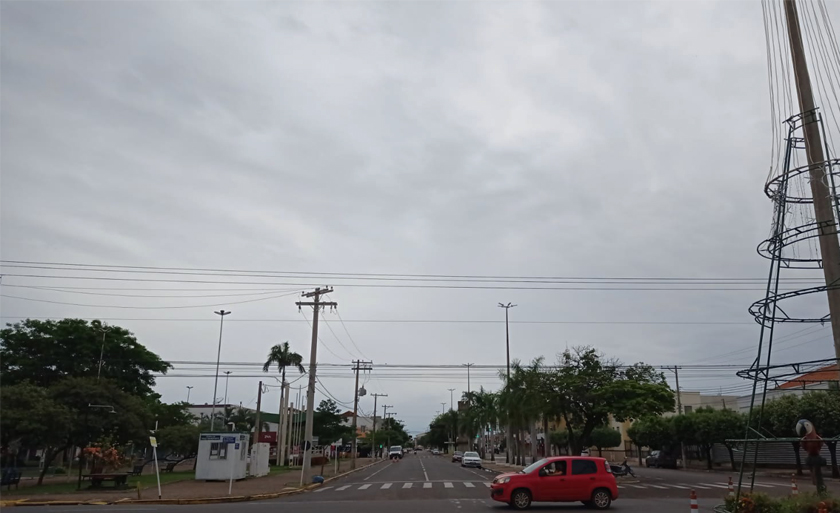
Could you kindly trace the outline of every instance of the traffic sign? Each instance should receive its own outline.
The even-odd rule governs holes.
[[[156,438],[157,437],[151,436],[149,438],[151,446],[154,448],[158,447],[157,446],[157,443]]]
[[[223,443],[227,444],[236,443],[236,437],[234,436],[224,436],[223,439]]]

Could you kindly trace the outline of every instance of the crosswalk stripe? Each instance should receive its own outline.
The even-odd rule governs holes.
[[[483,484],[487,487],[489,488],[491,485],[491,483],[486,481]]]
[[[690,487],[689,487],[673,484],[667,484],[667,486],[673,487],[675,488],[687,490],[685,489],[690,489]]]
[[[384,483],[381,487],[380,489],[387,489],[391,487],[392,485],[392,483]]]
[[[315,489],[315,493],[323,492],[324,491],[333,488],[332,486],[327,486],[329,487],[323,487],[316,490]]]
[[[350,488],[351,485],[347,485],[343,486],[338,488],[337,487],[335,491],[342,491],[347,489]]]
[[[432,483],[430,482],[426,482],[423,484],[423,488],[432,488]]]
[[[762,487],[767,488],[771,488],[775,487],[775,485],[771,485],[759,483],[754,483],[754,486]]]
[[[364,490],[368,489],[371,485],[372,484],[365,484],[361,486],[360,485],[359,490]]]
[[[693,484],[681,483],[681,484],[694,488],[707,490],[710,489],[710,488],[706,486],[702,486],[699,484]]]
[[[410,482],[406,482],[408,483],[404,483],[402,487],[403,489],[412,488],[412,483]]]
[[[719,484],[711,483],[700,483],[698,484],[724,489],[728,489],[728,483],[724,484],[723,483]]]
[[[627,485],[629,486],[638,489],[646,489],[646,487],[637,485]]]
[[[659,489],[668,489],[668,488],[664,486],[650,484],[652,485],[648,485],[650,486]]]
[[[472,488],[474,488],[474,486],[472,482],[464,482],[465,487]]]
[[[449,482],[445,482],[444,485],[445,488],[452,488],[454,487],[453,483]]]
[[[626,488],[625,487],[621,485],[617,485],[617,488],[622,489]]]

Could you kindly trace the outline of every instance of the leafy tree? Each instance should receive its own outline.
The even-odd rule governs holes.
[[[274,345],[270,350],[263,368],[263,372],[268,372],[272,366],[276,366],[281,376],[282,383],[285,383],[285,375],[287,367],[295,367],[301,374],[305,373],[305,369],[302,364],[303,359],[301,355],[291,351],[288,341],[283,343]]]
[[[452,410],[443,413],[436,416],[430,424],[430,428],[426,437],[427,441],[426,445],[443,449],[446,448],[451,434],[458,432],[459,412]],[[379,439],[379,430],[377,433],[377,439]]]
[[[167,426],[160,429],[156,432],[159,444],[162,450],[164,460],[168,459],[174,456],[178,456],[177,462],[193,457],[197,454],[201,430],[198,426],[190,424],[178,424]]]
[[[156,399],[153,399],[148,406],[151,415],[157,423],[159,428],[170,426],[185,425],[192,425],[195,419],[188,410],[189,404],[185,402],[180,402],[168,404],[163,403]]]
[[[800,397],[793,395],[785,395],[766,402],[763,412],[758,415],[754,414],[752,428],[769,437],[797,437],[795,430],[796,424],[801,417],[800,410]],[[791,443],[795,455],[797,475],[803,475],[800,451],[800,443],[796,441]]]
[[[675,438],[672,419],[659,416],[649,416],[636,421],[628,430],[628,435],[636,446],[639,448],[639,463],[642,464],[641,451],[642,447],[648,447],[653,450],[669,450],[673,448]]]
[[[388,446],[398,445],[402,446],[406,445],[411,438],[405,430],[405,427],[403,423],[393,418],[388,418],[383,421],[381,430],[377,430],[377,439]]]
[[[108,379],[125,392],[140,396],[153,395],[154,373],[164,373],[172,366],[139,343],[131,332],[118,326],[105,326],[99,321],[88,322],[80,319],[42,320],[28,319],[0,330],[0,370],[5,386],[17,384],[28,381],[35,385],[49,387],[68,377],[96,377],[99,369],[100,354],[104,354],[101,375],[103,379]],[[107,329],[104,334],[104,347],[102,329]]]
[[[68,428],[75,419],[74,411],[53,399],[48,389],[25,382],[15,385],[4,385],[0,390],[0,403],[3,409],[0,418],[0,438],[5,453],[14,442],[23,446],[40,446],[45,452],[45,460],[52,461],[59,452],[67,447],[68,435]],[[42,484],[48,465],[45,464],[38,481],[38,485]]]
[[[334,401],[330,399],[326,399],[321,401],[313,416],[313,435],[318,437],[320,445],[326,445],[341,439],[344,441],[351,440],[355,435],[351,426],[346,425],[339,409]]]
[[[602,454],[602,449],[615,447],[621,445],[622,439],[620,432],[607,426],[602,426],[594,429],[590,436],[591,445],[595,446],[598,450],[599,458]]]
[[[568,448],[568,432],[564,430],[559,431],[555,431],[551,432],[549,438],[551,445],[555,447],[558,455]]]
[[[472,441],[472,434],[477,432],[481,434],[483,441],[480,445],[480,452],[484,458],[487,446],[487,435],[491,430],[495,430],[498,424],[498,395],[494,393],[486,391],[481,387],[479,391],[473,391],[464,395],[469,404],[469,408],[467,412],[465,422],[471,426],[469,433]],[[495,461],[494,452],[491,447],[490,453],[491,461]]]
[[[573,453],[579,453],[584,443],[596,427],[606,424],[611,414],[616,420],[621,421],[662,414],[674,410],[674,393],[667,384],[663,375],[649,366],[639,363],[622,370],[618,361],[607,361],[592,347],[579,347],[561,354],[554,382],[555,392],[559,398],[561,415],[565,421]]]

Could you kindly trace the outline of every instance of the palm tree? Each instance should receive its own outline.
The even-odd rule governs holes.
[[[273,365],[277,366],[278,371],[281,375],[281,383],[285,384],[285,377],[286,367],[292,366],[296,367],[301,374],[305,373],[305,369],[302,364],[302,356],[291,351],[288,341],[276,345],[271,348],[263,368],[263,372],[268,372]]]

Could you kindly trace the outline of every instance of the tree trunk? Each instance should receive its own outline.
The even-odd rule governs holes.
[[[536,424],[536,420],[531,420],[529,424],[530,438],[531,451],[532,462],[536,462],[539,458],[538,445]]]
[[[826,442],[830,453],[832,470],[832,477],[836,478],[840,477],[840,469],[838,469],[837,459],[836,454],[836,449],[837,441],[830,441]]]
[[[729,444],[724,444],[727,449],[729,456],[732,471],[736,471],[736,465],[734,457],[734,453],[732,448]]]
[[[707,470],[712,470],[713,466],[712,459],[712,446],[708,445],[704,447],[704,449],[706,454],[707,464]]]
[[[802,467],[800,452],[800,442],[792,442],[793,448],[795,453],[796,469],[796,476],[802,476],[804,475]]]
[[[49,446],[44,448],[45,454],[43,465],[43,467],[39,475],[37,486],[41,486],[46,473],[50,465],[54,459],[57,454],[62,450],[66,449],[66,447],[58,448],[54,448]]]
[[[639,467],[642,467],[643,465],[642,454],[642,447],[637,445],[636,445],[638,452],[639,463]]]
[[[598,456],[601,457],[602,457],[602,449],[601,447],[597,447],[598,451]]]
[[[549,427],[548,417],[544,415],[542,421],[543,419],[543,427],[544,441],[543,445],[545,453],[544,456],[548,457],[551,456],[551,449]]]

